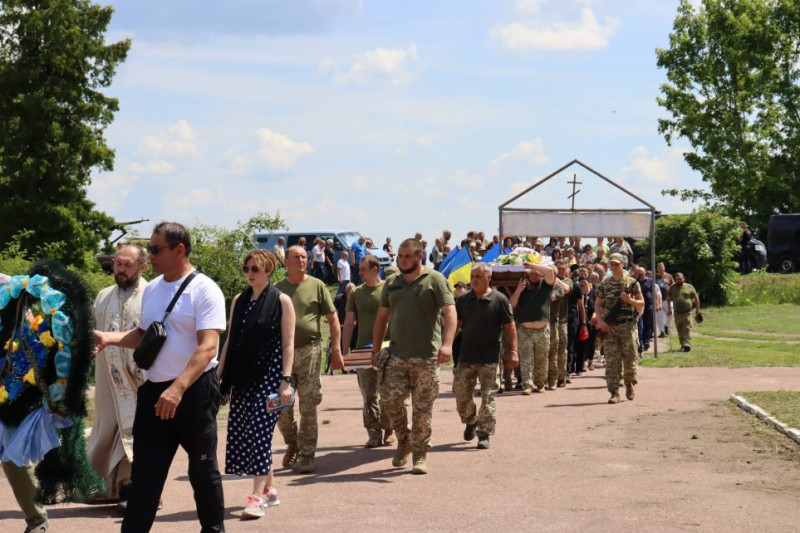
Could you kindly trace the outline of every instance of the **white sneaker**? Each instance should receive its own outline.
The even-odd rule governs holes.
[[[249,495],[246,497],[247,501],[247,505],[243,512],[242,517],[244,519],[256,519],[265,516],[265,507],[263,498],[255,495]]]
[[[266,492],[264,492],[262,496],[262,500],[264,503],[264,507],[272,507],[280,505],[280,501],[278,497],[278,491],[273,487],[269,487]]]

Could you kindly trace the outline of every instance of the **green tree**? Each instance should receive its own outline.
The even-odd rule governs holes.
[[[94,209],[94,204],[85,197],[94,170],[111,171],[115,153],[107,145],[103,134],[118,109],[118,100],[101,94],[100,89],[110,85],[116,68],[126,57],[131,41],[106,44],[103,37],[114,9],[93,4],[88,0],[3,0],[0,4],[0,154],[0,247],[16,241],[30,257],[47,254],[71,265],[83,266],[87,251],[96,253],[100,241],[109,236],[114,221],[111,217]]]
[[[241,270],[243,258],[256,247],[252,237],[256,232],[271,231],[287,228],[279,213],[274,216],[264,213],[258,213],[245,222],[238,222],[235,228],[229,229],[211,225],[197,225],[189,229],[192,239],[192,249],[190,260],[196,268],[214,280],[221,288],[228,302],[238,293],[247,288],[247,281]],[[282,270],[273,274],[273,282],[282,277]]]
[[[687,280],[697,289],[703,304],[724,304],[728,302],[732,279],[738,264],[732,260],[738,247],[735,241],[740,232],[736,221],[713,211],[702,209],[688,215],[670,215],[659,218],[656,222],[655,230],[657,262],[664,262],[669,273],[683,272]],[[649,255],[650,249],[650,238],[637,242],[637,252]]]
[[[800,211],[800,190],[797,185],[800,168],[800,85],[800,4],[795,0],[702,0],[696,9],[689,0],[681,0],[668,49],[657,49],[657,65],[666,70],[668,81],[662,85],[658,103],[672,115],[659,121],[659,130],[670,144],[677,138],[687,139],[693,148],[683,156],[690,167],[700,172],[703,180],[710,185],[710,193],[699,190],[669,190],[664,192],[688,199],[700,200],[732,217],[745,220],[758,229],[765,230],[770,214]]]

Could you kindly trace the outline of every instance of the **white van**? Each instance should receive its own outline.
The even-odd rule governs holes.
[[[301,231],[297,232],[287,231],[277,231],[275,232],[255,234],[253,238],[258,248],[265,249],[271,251],[277,242],[279,237],[283,237],[285,241],[285,248],[296,245],[301,237],[306,237],[306,248],[309,256],[314,245],[315,238],[319,237],[327,241],[329,239],[333,241],[333,249],[336,262],[341,258],[342,251],[350,251],[353,243],[357,242],[361,235],[358,231]],[[390,256],[382,249],[374,247],[367,251],[380,260],[382,277],[384,269],[392,264]]]

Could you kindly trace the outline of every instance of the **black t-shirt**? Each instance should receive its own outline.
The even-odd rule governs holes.
[[[496,290],[493,291],[483,298],[477,298],[474,291],[470,291],[456,300],[456,308],[458,320],[462,321],[462,342],[459,357],[459,363],[491,364],[499,362],[500,354],[500,342],[503,325],[513,322],[513,315],[511,306],[507,298]]]
[[[537,285],[527,288],[520,294],[515,313],[516,321],[520,323],[529,322],[534,322],[547,319],[550,315],[551,305],[550,297],[553,286],[542,279]]]
[[[646,310],[652,309],[653,303],[653,282],[651,278],[646,278],[643,280],[639,280],[640,287],[644,300]]]
[[[568,296],[568,315],[570,319],[572,319],[578,316],[578,301],[581,295],[580,286],[579,284],[573,281],[573,287]]]
[[[561,281],[569,287],[568,291],[564,295],[559,302],[559,308],[558,319],[559,323],[567,323],[569,310],[572,300],[572,293],[574,293],[574,284],[571,278],[566,277]],[[576,299],[574,304],[577,306]]]

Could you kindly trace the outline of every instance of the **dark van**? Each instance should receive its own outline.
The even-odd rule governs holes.
[[[800,214],[781,214],[771,216],[769,221],[767,243],[768,262],[771,267],[782,273],[792,273],[800,266]]]

